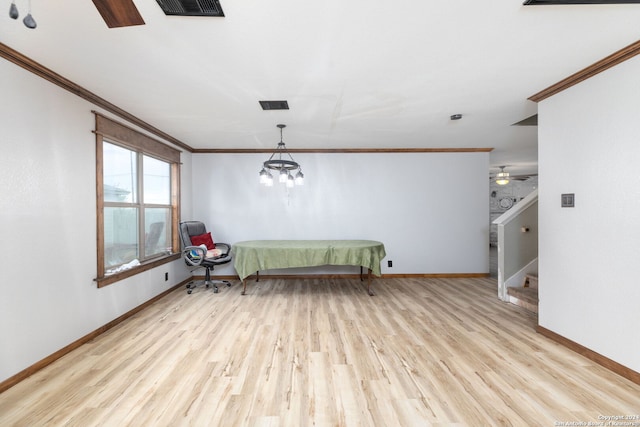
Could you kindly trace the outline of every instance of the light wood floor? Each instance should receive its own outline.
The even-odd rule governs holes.
[[[640,387],[534,332],[535,316],[520,308],[497,300],[495,279],[379,279],[373,282],[377,295],[369,297],[358,279],[262,279],[259,284],[249,283],[247,296],[241,296],[238,283],[217,293],[201,288],[188,295],[182,288],[0,395],[0,426],[178,426],[183,425],[206,426],[489,426],[493,425],[550,426],[563,421],[598,422],[600,416],[640,414]]]

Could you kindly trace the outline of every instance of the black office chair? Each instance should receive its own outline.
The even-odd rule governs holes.
[[[211,280],[210,273],[216,265],[226,264],[232,260],[231,253],[231,245],[226,243],[216,242],[215,248],[221,250],[220,254],[213,257],[207,257],[207,251],[200,245],[202,241],[212,240],[207,232],[205,225],[199,221],[185,221],[180,223],[180,232],[183,248],[183,257],[188,267],[205,268],[205,278],[203,282],[197,284],[193,281],[186,285],[187,293],[191,294],[193,289],[199,285],[204,284],[207,288],[213,285],[214,293],[218,293],[219,290],[217,284],[222,283],[229,287],[231,286],[231,282],[224,280]]]

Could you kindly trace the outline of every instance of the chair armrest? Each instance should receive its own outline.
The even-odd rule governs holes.
[[[218,257],[223,257],[228,255],[231,251],[231,245],[227,243],[217,242],[215,243],[216,248],[222,250],[222,252],[220,256]],[[221,245],[224,248],[220,248]]]
[[[188,246],[183,249],[182,253],[186,263],[191,266],[197,266],[201,265],[204,260],[206,255],[206,251],[203,247],[199,246]]]

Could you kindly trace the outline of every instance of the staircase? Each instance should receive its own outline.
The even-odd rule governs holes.
[[[538,313],[538,279],[537,275],[531,274],[527,274],[524,279],[522,287],[507,287],[507,293],[509,302],[524,308],[535,313]]]

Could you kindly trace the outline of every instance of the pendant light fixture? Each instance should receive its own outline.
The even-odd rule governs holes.
[[[13,0],[10,6],[9,12],[9,16],[13,19],[17,19],[19,16],[19,12],[15,3],[15,0]]]
[[[505,166],[500,166],[501,171],[496,176],[495,182],[499,185],[505,185],[509,183],[509,173],[504,171]]]
[[[24,24],[27,28],[34,29],[37,27],[37,23],[31,14],[31,0],[29,0],[28,5],[28,12],[23,21]],[[13,19],[18,19],[19,15],[19,12],[14,0],[11,1],[9,12],[9,16]]]
[[[259,174],[260,179],[260,183],[269,186],[273,186],[273,177],[270,171],[276,171],[278,175],[278,182],[286,184],[287,187],[292,187],[295,185],[303,185],[304,181],[304,175],[301,170],[301,166],[295,161],[288,151],[283,140],[282,133],[286,125],[282,124],[276,125],[280,130],[280,140],[274,152],[268,160],[263,163],[263,167]],[[297,170],[294,177],[291,173]]]

